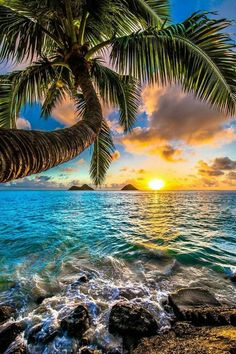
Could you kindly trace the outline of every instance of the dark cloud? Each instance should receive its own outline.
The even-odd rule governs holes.
[[[225,171],[229,171],[236,170],[236,161],[231,160],[229,157],[222,157],[218,158],[215,158],[211,164],[206,163],[208,162],[200,161],[198,163],[198,173],[202,176],[214,177],[218,177],[224,175]],[[227,175],[229,179],[231,174],[232,178],[230,179],[234,179],[234,174],[236,177],[236,172],[232,172]]]
[[[232,180],[236,180],[236,172],[231,171],[231,172],[228,173],[226,177],[228,179]]]
[[[51,176],[45,175],[38,175],[31,177],[27,177],[17,180],[2,184],[0,184],[0,189],[51,189],[67,189],[67,184],[62,183],[59,181],[54,180]]]
[[[215,159],[212,165],[212,168],[216,170],[235,170],[236,168],[236,161],[231,160],[229,157],[223,157],[221,158],[215,158]]]

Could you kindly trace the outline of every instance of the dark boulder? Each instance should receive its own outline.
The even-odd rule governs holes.
[[[107,354],[121,354],[121,351],[118,349],[112,349],[108,350]]]
[[[177,320],[180,321],[188,321],[197,326],[214,326],[235,325],[236,321],[236,308],[231,308],[226,306],[222,306],[212,294],[206,290],[197,288],[192,288],[188,289],[181,289],[174,293],[169,296],[169,303],[172,308]]]
[[[5,354],[26,354],[27,352],[27,348],[21,337],[17,337],[15,341],[10,345],[4,353]]]
[[[231,281],[236,283],[236,271],[235,274],[234,272],[230,278]]]
[[[34,326],[29,330],[27,338],[29,344],[30,343],[34,344],[39,343],[46,344],[53,340],[59,333],[59,330],[53,327],[44,328],[43,325],[44,324],[38,324]]]
[[[82,348],[80,351],[81,354],[95,354],[96,352],[94,350],[87,348]]]
[[[13,306],[9,305],[1,305],[0,308],[0,323],[2,323],[6,321],[15,316],[16,312],[16,310]]]
[[[120,302],[113,306],[110,313],[109,322],[109,329],[110,333],[120,335],[124,337],[138,337],[151,336],[157,333],[158,329],[158,325],[155,319],[149,311],[142,307],[128,302]]]
[[[13,323],[8,323],[0,327],[0,353],[3,353],[10,345],[23,330],[23,326],[21,323],[11,322]]]
[[[79,305],[68,315],[61,321],[61,328],[66,331],[67,331],[68,335],[74,337],[80,337],[86,332],[89,327],[90,320],[87,308],[82,305]]]

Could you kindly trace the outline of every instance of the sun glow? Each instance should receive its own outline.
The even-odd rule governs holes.
[[[152,179],[154,180],[150,180],[148,184],[150,189],[154,190],[158,190],[162,189],[165,185],[165,182],[161,179]]]

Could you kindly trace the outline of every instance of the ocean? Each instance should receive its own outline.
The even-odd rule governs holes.
[[[108,320],[110,308],[118,299],[123,298],[144,305],[157,317],[162,329],[169,328],[170,319],[163,309],[163,304],[169,293],[183,287],[202,287],[211,291],[220,300],[230,304],[236,303],[235,285],[229,278],[236,268],[236,192],[207,192],[203,191],[185,192],[114,192],[100,191],[96,192],[60,191],[0,191],[0,303],[13,303],[18,309],[18,318],[26,321],[29,328],[42,321],[45,330],[50,327],[56,327],[64,315],[77,303],[83,303],[88,307],[92,322],[89,338],[93,348],[120,347],[120,339],[108,334]],[[77,344],[75,340],[65,336],[57,336],[48,344],[38,344],[32,348],[33,353],[72,353]],[[81,283],[78,279],[84,275],[88,281]]]

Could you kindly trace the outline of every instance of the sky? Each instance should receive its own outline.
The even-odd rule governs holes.
[[[123,136],[117,124],[118,112],[111,109],[104,112],[113,135],[116,147],[112,164],[102,189],[119,189],[126,184],[131,183],[140,189],[148,189],[148,182],[153,179],[162,179],[165,183],[165,190],[227,190],[236,189],[236,121],[225,117],[217,112],[213,111],[206,105],[196,100],[193,96],[183,93],[180,87],[152,87],[144,86],[142,92],[142,101],[134,130],[131,134]],[[79,185],[86,183],[92,185],[89,176],[89,162],[92,150],[90,148],[74,160],[39,174],[5,184],[0,186],[1,189],[66,189],[72,185]],[[27,129],[54,130],[72,125],[76,120],[73,105],[70,101],[66,101],[55,109],[51,117],[46,120],[40,119],[40,104],[24,107],[21,111],[17,123],[18,128]],[[236,21],[236,0],[171,0],[172,22],[180,22],[197,10],[203,10],[217,12],[219,17],[226,17]],[[236,40],[236,26],[232,26],[229,31]]]

